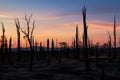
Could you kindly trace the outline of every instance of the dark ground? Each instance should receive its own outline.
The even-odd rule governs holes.
[[[45,60],[41,60],[38,62],[35,61],[33,67],[33,71],[31,72],[28,71],[28,63],[17,62],[13,65],[8,65],[4,64],[0,65],[0,80],[120,80],[120,62],[99,62],[99,67],[98,65],[97,67],[95,62],[91,62],[91,71],[87,72],[85,70],[85,63],[81,61],[70,58],[71,59],[62,59],[61,64],[59,64],[57,60],[53,59],[51,60],[50,65],[47,65],[47,63],[45,63]],[[102,64],[103,66],[104,64],[104,72],[103,69]]]

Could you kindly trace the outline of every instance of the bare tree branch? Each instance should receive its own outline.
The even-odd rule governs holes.
[[[3,33],[5,33],[4,23],[2,22],[0,22],[1,24]]]
[[[32,16],[32,13],[28,19],[26,13],[25,15],[25,19],[27,26],[27,33],[29,37],[30,31],[30,24]]]
[[[27,38],[28,35],[25,30],[24,31],[21,27],[21,32],[24,33],[24,34]]]
[[[35,28],[35,19],[33,22],[33,26],[31,32],[31,37],[33,34],[33,32]]]

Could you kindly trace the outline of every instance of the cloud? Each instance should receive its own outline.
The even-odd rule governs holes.
[[[114,26],[114,22],[112,22],[104,20],[90,20],[89,22],[88,20],[88,25],[91,24],[89,25],[94,25],[92,24],[97,25],[103,27],[109,27],[109,28]],[[120,25],[120,23],[117,23],[116,21],[116,26],[119,27]]]
[[[6,15],[0,15],[1,18],[10,18],[10,16]]]
[[[110,21],[98,20],[92,20],[87,22],[90,24],[99,25],[99,26],[104,27],[108,27],[113,26],[113,23],[109,22]]]

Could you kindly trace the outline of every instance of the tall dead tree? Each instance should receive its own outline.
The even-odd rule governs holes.
[[[47,63],[49,66],[50,62],[50,58],[49,47],[49,37],[47,40]]]
[[[40,42],[40,53],[39,51],[40,56],[44,56],[42,54],[43,51],[42,42]]]
[[[54,53],[54,41],[52,37],[51,47],[52,47],[51,51],[52,50],[51,52],[53,56],[55,56]]]
[[[32,45],[33,47],[32,42],[33,42],[32,39],[35,26],[35,21],[33,21],[32,25],[32,29],[30,31],[30,24],[32,16],[32,15],[29,17],[28,18],[26,14],[25,17],[26,24],[27,26],[26,25],[27,29],[25,30],[24,30],[21,28],[22,33],[26,36],[23,37],[26,37],[30,47],[31,53],[31,54],[30,58],[31,56],[29,66],[29,71],[32,71],[32,68],[33,58],[34,52],[33,54],[33,49]]]
[[[58,40],[56,38],[56,45],[55,43],[56,47],[56,53],[55,56],[57,60],[59,50],[58,49]]]
[[[113,56],[115,59],[116,55],[116,17],[114,15],[114,32],[113,30],[114,34],[114,52]]]
[[[79,58],[78,47],[79,38],[78,35],[79,37],[78,32],[78,23],[76,26],[76,57]]]
[[[111,36],[109,32],[110,31],[107,31],[108,35],[108,42],[109,52],[108,56],[111,57],[111,50],[112,46],[111,41]]]
[[[9,64],[12,64],[12,55],[11,51],[12,45],[12,38],[10,36],[9,43],[9,59],[8,57]]]
[[[83,40],[84,44],[83,43],[84,47],[85,51],[84,51],[86,62],[85,67],[86,65],[86,71],[90,70],[90,63],[88,59],[88,36],[87,31],[88,27],[86,21],[86,8],[84,6],[82,10],[83,18],[83,24],[84,28],[83,26],[84,30],[84,34],[83,32],[84,35],[83,37],[84,39],[83,38],[84,42]]]
[[[20,50],[20,22],[18,18],[17,18],[14,20],[15,22],[17,34],[17,41],[18,53],[17,52],[18,59],[16,60],[20,61],[21,57]]]
[[[31,44],[32,42],[33,51],[34,53],[35,49],[35,43],[34,36],[31,36],[31,42],[32,40]]]
[[[5,53],[4,54],[6,55],[4,55],[6,59],[8,55],[8,41],[6,36],[5,38],[5,44],[4,42],[5,49]]]
[[[1,21],[2,30],[2,34],[1,39],[2,37],[1,44],[1,55],[2,59],[1,57],[2,61],[4,61],[4,55],[5,49],[4,51],[5,47],[5,30],[4,25]]]
[[[75,38],[73,41],[73,58],[75,58]]]

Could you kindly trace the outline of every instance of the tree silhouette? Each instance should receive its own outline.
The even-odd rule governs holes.
[[[15,22],[17,34],[17,48],[18,46],[17,50],[18,48],[18,54],[17,52],[18,56],[18,60],[19,62],[21,58],[20,49],[20,22],[18,18],[17,18],[14,20]]]
[[[34,53],[33,48],[32,46],[34,45],[32,45],[33,39],[33,33],[35,26],[35,21],[33,21],[32,28],[30,32],[30,24],[32,16],[32,15],[29,17],[28,18],[26,14],[25,16],[25,19],[27,27],[27,28],[28,29],[24,30],[21,28],[22,33],[26,36],[23,37],[27,38],[29,45],[30,45],[31,55],[29,66],[29,71],[32,71],[32,67],[33,59],[33,53],[34,55],[33,51]]]
[[[1,22],[2,30],[2,37],[1,35],[2,40],[1,43],[2,41],[1,46],[1,52],[2,58],[1,58],[4,63],[4,54],[5,50],[4,52],[5,46],[5,32],[4,23]]]
[[[114,15],[114,52],[113,56],[115,59],[116,55],[116,17]]]
[[[108,56],[111,57],[111,46],[112,48],[111,40],[111,36],[109,32],[110,31],[107,31],[109,39],[108,38],[108,42],[109,52]]]
[[[50,62],[50,58],[49,47],[49,37],[47,40],[47,63],[49,66]]]
[[[40,53],[39,51],[40,56],[44,57],[43,56],[43,51],[42,42],[40,42]]]
[[[53,51],[51,51],[53,56],[55,56],[54,53],[54,41],[53,38],[51,44],[52,50]]]
[[[5,58],[6,59],[7,59],[8,53],[8,42],[6,36],[5,38],[5,44],[4,42],[5,50],[5,56],[4,54]]]
[[[79,37],[78,32],[78,23],[76,26],[76,57],[79,58],[78,47],[79,38],[78,35]]]
[[[12,44],[12,38],[10,36],[9,43],[9,59],[8,60],[11,65],[12,63],[12,56],[11,52]]]
[[[90,66],[89,63],[90,65],[88,58],[88,38],[87,40],[88,36],[87,31],[88,27],[86,23],[86,8],[84,6],[82,10],[83,17],[83,21],[84,29],[84,33],[82,34],[84,34],[83,38],[84,42],[83,40],[84,44],[83,45],[85,46],[83,46],[85,50],[84,49],[85,54],[84,52],[85,55],[86,63],[86,69],[87,71],[90,70]]]
[[[75,38],[73,41],[73,58],[75,58]]]
[[[38,45],[38,43],[39,42],[35,41],[35,52],[37,56],[37,61],[39,61],[39,54],[37,49]]]
[[[35,43],[34,36],[31,36],[31,41],[33,49],[33,53],[35,50]]]
[[[100,65],[98,64],[99,60],[99,42],[97,42],[95,46],[96,58],[96,66]]]

